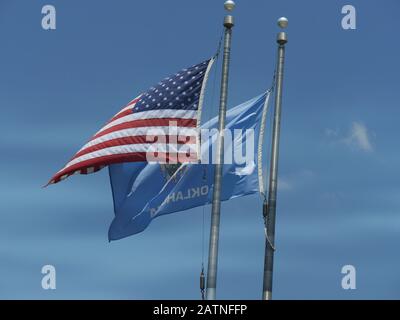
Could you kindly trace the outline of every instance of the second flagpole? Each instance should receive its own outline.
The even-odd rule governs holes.
[[[227,104],[230,55],[232,29],[234,25],[233,18],[231,15],[226,15],[224,21],[224,26],[225,30],[224,35],[224,45],[222,70],[221,87],[218,128],[219,132],[218,136],[214,180],[213,196],[212,203],[211,223],[209,249],[206,296],[207,300],[216,300],[216,295],[217,269],[218,259],[219,230],[220,220],[222,172],[222,168],[224,159],[224,138],[223,134],[225,127],[225,123]],[[224,6],[227,11],[232,11],[236,4],[231,0],[225,2]]]
[[[271,155],[268,200],[264,202],[263,211],[265,222],[266,233],[265,250],[263,287],[262,300],[272,300],[273,269],[275,245],[275,227],[276,205],[278,182],[278,169],[279,147],[282,98],[283,76],[284,71],[285,45],[287,42],[287,36],[284,31],[279,32],[277,37],[278,49],[278,58],[276,72],[276,81],[275,104]],[[280,28],[285,29],[288,24],[288,20],[283,17],[278,20],[278,24]]]

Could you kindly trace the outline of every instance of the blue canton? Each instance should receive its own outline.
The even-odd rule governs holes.
[[[185,69],[163,80],[146,92],[142,94],[139,100],[135,105],[133,109],[135,113],[152,110],[172,109],[181,110],[197,110],[199,102],[200,94],[205,74],[210,60],[207,60],[201,63]]]

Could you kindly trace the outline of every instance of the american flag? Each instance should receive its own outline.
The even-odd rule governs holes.
[[[177,143],[197,144],[197,135],[193,136],[193,129],[197,128],[200,122],[201,112],[201,106],[208,74],[214,59],[209,59],[201,63],[182,70],[175,74],[166,78],[130,102],[119,112],[86,143],[62,169],[55,174],[48,184],[54,184],[74,174],[87,174],[95,172],[110,164],[128,162],[146,162],[149,149],[155,142],[149,142],[149,132],[161,132],[165,135],[166,139],[157,144],[157,149],[166,150],[162,155],[167,163],[171,158],[176,160],[176,153],[172,154],[171,150],[177,150]],[[171,123],[175,126],[177,136],[173,137],[169,136]]]

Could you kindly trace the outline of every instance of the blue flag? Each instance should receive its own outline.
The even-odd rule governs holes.
[[[208,204],[212,202],[214,175],[215,166],[212,161],[215,156],[213,151],[216,146],[218,119],[214,118],[202,125],[202,129],[211,129],[211,131],[202,130],[201,149],[202,160],[200,164],[189,163],[177,164],[167,164],[142,162],[115,164],[109,166],[109,171],[113,197],[115,217],[109,229],[109,240],[117,240],[143,231],[153,219],[159,216]],[[228,111],[226,117],[226,131],[224,132],[225,158],[223,166],[222,188],[221,201],[255,193],[262,190],[262,181],[261,169],[258,165],[261,160],[261,149],[269,96],[267,92]],[[209,134],[203,137],[203,131]]]

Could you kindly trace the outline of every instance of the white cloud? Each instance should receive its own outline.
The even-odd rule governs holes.
[[[299,171],[283,177],[279,177],[278,180],[278,189],[281,191],[289,191],[300,188],[306,185],[312,181],[314,180],[315,176],[314,172],[310,170],[305,169],[300,171]]]
[[[283,178],[279,178],[278,181],[278,189],[281,191],[288,191],[293,189],[293,184],[289,181],[288,180]]]
[[[330,138],[334,138],[338,137],[339,133],[338,130],[329,128],[326,128],[325,131],[325,135]]]
[[[368,129],[363,123],[359,122],[353,122],[347,135],[341,134],[338,129],[331,129],[329,128],[325,129],[325,136],[329,138],[333,142],[345,144],[350,147],[356,148],[366,152],[372,152],[374,149],[370,139],[371,134]]]
[[[359,122],[353,122],[351,128],[349,135],[344,139],[344,141],[347,145],[354,146],[355,146],[364,151],[368,152],[372,152],[373,148],[369,137],[370,135],[366,126],[363,124]]]

